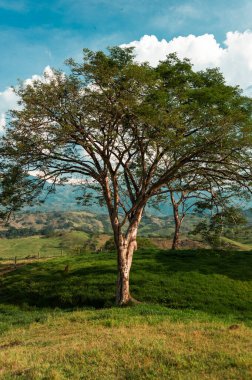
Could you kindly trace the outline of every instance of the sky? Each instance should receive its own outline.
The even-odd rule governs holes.
[[[110,46],[119,45],[135,47],[137,61],[148,61],[153,65],[175,50],[180,57],[190,57],[196,70],[208,67],[220,67],[228,83],[241,86],[248,95],[252,95],[252,0],[244,0],[143,0],[47,0],[38,2],[33,0],[0,0],[0,128],[4,126],[6,111],[16,106],[16,98],[9,86],[16,86],[18,79],[27,80],[35,75],[41,75],[46,68],[47,72],[52,67],[64,69],[64,60],[70,57],[80,61],[83,47],[103,50]]]

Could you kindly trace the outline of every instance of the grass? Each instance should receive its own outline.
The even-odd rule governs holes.
[[[243,325],[233,330],[230,326],[218,321],[193,321],[185,320],[175,311],[153,306],[140,305],[129,309],[82,310],[65,313],[59,312],[50,313],[41,320],[32,322],[26,327],[16,327],[1,336],[0,355],[0,375],[4,379],[38,380],[43,379],[53,380],[76,379],[112,379],[212,379],[250,379],[252,340],[252,333],[250,329]]]
[[[222,240],[223,242],[228,244],[237,249],[245,251],[250,251],[252,250],[252,246],[251,242],[250,244],[245,244],[231,239],[226,237],[222,237]]]
[[[88,234],[84,232],[76,231],[72,231],[63,233],[59,236],[48,237],[36,236],[8,239],[0,239],[0,259],[10,259],[15,257],[20,258],[24,258],[28,256],[37,256],[39,251],[40,257],[51,256],[55,256],[60,255],[62,249],[66,252],[73,250],[82,246],[84,242],[88,239]]]
[[[134,297],[144,302],[156,303],[170,308],[199,310],[213,315],[232,316],[241,320],[247,320],[251,317],[252,305],[251,295],[252,289],[251,280],[252,254],[248,252],[217,252],[205,250],[199,251],[161,251],[153,249],[139,251],[135,254],[131,276],[131,290]],[[114,253],[87,253],[78,256],[57,258],[41,263],[31,263],[1,278],[0,297],[2,303],[36,306],[41,307],[54,307],[67,308],[89,306],[100,308],[113,305],[116,279],[116,257]],[[64,272],[68,265],[68,273]]]
[[[120,309],[113,306],[116,276],[116,259],[114,253],[88,253],[78,256],[57,258],[49,261],[30,264],[0,278],[0,332],[1,336],[0,351],[0,379],[63,379],[212,379],[251,379],[252,369],[252,302],[251,298],[252,290],[252,253],[246,252],[183,251],[177,252],[146,249],[135,253],[131,278],[131,289],[133,296],[144,303],[133,307]],[[64,269],[68,265],[68,274]]]
[[[33,256],[38,254],[39,251],[41,256],[54,255],[60,254],[60,239],[55,237],[53,238],[45,238],[38,236],[32,236],[30,237],[19,238],[9,239],[0,239],[0,255],[2,259],[7,259],[15,257],[22,258],[29,256]]]

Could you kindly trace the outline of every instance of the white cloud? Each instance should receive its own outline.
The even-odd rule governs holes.
[[[0,92],[0,130],[1,132],[4,128],[6,123],[6,113],[9,109],[16,108],[17,106],[17,97],[14,92],[12,88],[8,87],[10,88],[8,88],[2,92]]]
[[[53,71],[50,66],[46,66],[44,70],[43,71],[43,75],[34,75],[30,78],[26,79],[24,82],[25,85],[31,85],[36,81],[40,81],[44,83],[48,83],[49,82],[55,78],[55,75]],[[63,76],[65,75],[63,74],[62,74]]]
[[[141,62],[148,61],[154,66],[158,64],[159,60],[164,60],[168,53],[176,52],[180,58],[188,57],[192,62],[196,70],[200,70],[209,67],[220,67],[228,83],[234,85],[240,85],[248,96],[252,96],[252,31],[248,30],[242,33],[240,32],[228,32],[222,48],[212,34],[206,34],[199,36],[192,35],[176,37],[169,41],[163,39],[159,41],[155,35],[144,35],[141,39],[121,46],[134,46],[137,60]],[[17,97],[11,88],[7,88],[2,92],[0,92],[0,131],[4,128],[6,121],[5,117],[7,110],[17,108]],[[54,75],[51,68],[48,65],[44,70],[43,75],[33,75],[32,78],[26,80],[24,84],[31,85],[35,80],[48,81],[53,79]]]
[[[151,36],[145,35],[138,41],[134,41],[128,44],[121,45],[123,46],[135,46],[136,59],[139,61],[147,61],[154,66],[157,65],[160,60],[164,60],[167,54],[174,52],[176,52],[180,58],[186,57],[191,59],[198,70],[203,68],[216,66],[216,62],[219,61],[222,50],[213,35],[205,34],[205,35],[197,37],[193,35],[189,35],[186,37],[177,37],[168,42],[167,40],[163,39],[159,41],[156,36]]]
[[[6,124],[5,115],[6,114],[2,113],[0,115],[0,130],[1,132],[4,128]]]
[[[169,41],[164,39],[159,41],[156,36],[145,35],[139,41],[135,41],[121,46],[135,46],[136,60],[141,62],[145,61],[149,61],[151,65],[157,65],[160,60],[164,60],[167,54],[176,52],[180,58],[188,57],[192,62],[196,70],[200,70],[210,67],[220,67],[228,83],[234,85],[240,85],[244,90],[252,85],[252,31],[248,30],[242,33],[238,32],[228,32],[222,48],[212,34],[205,34],[200,36],[190,35],[177,37]]]
[[[11,87],[7,87],[3,92],[0,92],[0,133],[2,133],[6,124],[6,115],[9,109],[16,109],[19,107],[17,103],[18,99],[18,96],[16,95]],[[49,67],[51,66],[46,66],[43,72],[43,75],[34,75],[30,78],[26,79],[24,82],[25,85],[32,85],[34,81],[38,81],[47,82],[53,79],[54,75],[53,70]]]
[[[244,33],[234,32],[227,32],[225,43],[226,47],[223,51],[222,55],[221,64],[220,66],[228,82],[232,84],[238,84],[245,89],[252,85],[252,31],[245,31]]]

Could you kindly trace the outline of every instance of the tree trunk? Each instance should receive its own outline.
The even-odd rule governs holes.
[[[118,274],[117,281],[116,302],[117,305],[126,305],[134,301],[130,294],[129,279],[132,262],[134,250],[137,248],[136,237],[130,240],[130,242],[124,241],[124,244],[119,248],[118,253]]]
[[[175,250],[178,248],[180,242],[179,239],[180,233],[180,229],[184,216],[180,219],[179,214],[179,204],[175,202],[175,200],[172,193],[173,212],[174,216],[175,229],[173,238],[172,249]]]
[[[172,249],[175,250],[178,248],[180,242],[179,238],[180,234],[180,228],[181,224],[179,220],[175,218],[175,229],[173,238]]]
[[[121,306],[130,304],[135,301],[131,295],[130,292],[129,279],[133,256],[134,251],[137,249],[137,244],[136,240],[138,228],[139,220],[130,228],[130,231],[126,237],[120,236],[120,240],[121,244],[117,247],[118,261],[118,274],[117,281],[116,300],[116,304]]]

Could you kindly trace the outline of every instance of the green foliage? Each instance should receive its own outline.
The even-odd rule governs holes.
[[[39,181],[31,181],[28,175],[26,170],[23,170],[22,166],[17,164],[10,164],[8,160],[4,157],[1,157],[1,152],[0,157],[1,162],[0,169],[0,220],[8,220],[12,212],[20,209],[24,204],[31,205],[39,194],[41,190],[41,185],[40,187]]]
[[[192,230],[192,235],[195,235],[200,234],[205,242],[210,245],[213,249],[220,249],[222,246],[222,241],[221,237],[222,237],[220,226],[217,224],[216,226],[214,223],[210,223],[206,221],[201,221],[195,228],[193,232]]]
[[[155,244],[151,241],[152,240],[146,237],[141,237],[140,235],[137,239],[137,245],[138,249],[152,249],[156,248]]]
[[[11,173],[18,166],[21,175],[34,168],[42,173],[39,181],[34,181],[35,196],[46,187],[49,192],[55,190],[55,183],[50,186],[46,180],[53,177],[60,183],[65,183],[68,176],[74,175],[90,177],[94,180],[86,183],[83,195],[79,196],[84,203],[92,195],[99,202],[104,202],[104,194],[88,192],[86,187],[103,189],[107,178],[112,195],[116,190],[120,192],[121,209],[129,216],[131,209],[152,197],[161,187],[180,179],[186,184],[191,173],[212,183],[230,181],[238,184],[242,187],[249,182],[251,135],[251,99],[241,96],[240,90],[236,87],[227,86],[221,73],[216,69],[194,72],[190,60],[180,60],[174,53],[169,56],[155,68],[135,62],[132,48],[126,49],[111,47],[107,54],[101,51],[94,52],[84,48],[83,62],[77,64],[73,59],[67,60],[72,72],[68,75],[55,70],[52,78],[45,77],[43,81],[36,81],[31,85],[21,84],[17,91],[22,109],[13,112],[13,118],[7,127],[7,132],[0,147]],[[31,201],[32,195],[26,199],[23,185],[18,187],[6,186],[10,189],[11,203],[16,203],[15,195],[18,190],[20,202]],[[10,175],[9,183],[19,183]],[[119,211],[119,204],[109,206]],[[117,168],[116,172],[111,171],[111,163]],[[120,183],[119,190],[112,186],[116,183]],[[7,205],[3,196],[3,205]],[[157,151],[156,158],[152,153]],[[104,171],[100,162],[104,164]]]
[[[107,252],[115,251],[116,250],[115,243],[113,238],[109,238],[111,239],[108,239],[104,245],[103,250]]]
[[[230,207],[225,207],[220,211],[213,214],[209,219],[205,221],[201,221],[195,228],[192,234],[197,235],[195,234],[200,234],[207,243],[214,249],[219,249],[223,247],[225,242],[222,238],[225,233],[225,229],[232,226],[238,227],[242,227],[246,225],[247,221],[243,213],[238,208],[233,206],[228,206]]]
[[[84,50],[83,62],[79,64],[69,59],[70,75],[54,70],[52,75],[28,84],[22,84],[15,90],[20,99],[20,109],[12,111],[12,116],[0,145],[0,154],[6,162],[6,169],[2,183],[6,182],[7,196],[2,192],[1,203],[9,212],[27,202],[31,202],[45,191],[50,194],[56,190],[55,184],[65,184],[70,177],[84,179],[83,187],[92,190],[98,186],[101,193],[96,195],[100,204],[106,203],[119,255],[122,255],[119,242],[123,242],[127,245],[135,235],[143,212],[149,200],[161,192],[163,187],[182,181],[187,185],[192,174],[197,181],[202,179],[224,187],[231,182],[245,188],[251,185],[252,100],[243,96],[238,88],[226,85],[222,74],[216,69],[194,72],[189,59],[181,60],[174,54],[169,56],[155,68],[135,62],[132,49],[113,47],[108,52]],[[26,181],[27,174],[33,171],[40,173],[37,179]],[[123,304],[127,298],[122,293],[116,301]],[[92,192],[83,191],[83,197],[88,201]],[[120,257],[117,264],[123,263],[126,258]]]

